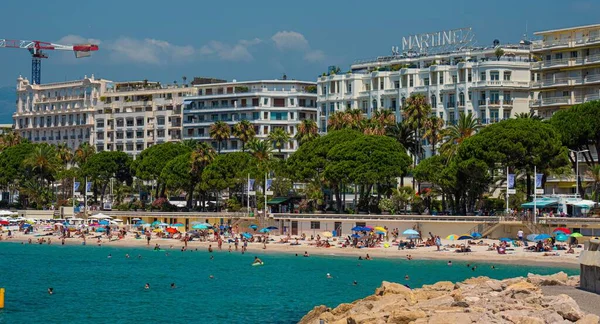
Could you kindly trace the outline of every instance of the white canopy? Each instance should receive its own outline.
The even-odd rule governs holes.
[[[115,219],[113,220],[111,221],[113,222],[124,222],[120,219]]]
[[[90,218],[95,219],[112,219],[112,217],[101,213],[100,213],[90,216]]]
[[[594,201],[588,200],[579,200],[581,201],[577,201],[570,203],[574,206],[584,208],[589,208],[593,207],[596,203]]]
[[[17,213],[9,211],[10,210],[0,210],[0,216],[7,216],[16,215]]]

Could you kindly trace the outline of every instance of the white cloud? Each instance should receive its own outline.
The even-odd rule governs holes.
[[[190,59],[196,54],[196,50],[190,45],[183,46],[175,45],[165,41],[147,38],[142,40],[135,39],[127,37],[120,37],[116,40],[108,43],[105,48],[110,51],[110,56],[113,60],[121,62],[132,62],[148,64],[158,64],[175,61]]]
[[[325,59],[325,53],[321,50],[316,49],[312,49],[308,41],[304,35],[300,33],[293,31],[279,31],[272,36],[271,39],[274,43],[276,48],[282,51],[296,51],[304,53],[304,60],[312,63],[322,61]]]
[[[277,48],[282,51],[289,50],[296,50],[305,51],[310,48],[309,44],[305,37],[300,33],[293,31],[279,31],[271,37]]]
[[[102,43],[99,39],[87,38],[78,35],[74,35],[70,34],[63,37],[56,41],[57,44],[65,45],[84,44],[93,44],[98,45]]]
[[[215,56],[222,60],[229,61],[252,61],[254,58],[248,49],[248,48],[256,45],[262,42],[260,39],[256,38],[251,40],[239,40],[236,44],[232,45],[217,41],[212,41],[205,45],[200,48],[200,54],[208,56]]]

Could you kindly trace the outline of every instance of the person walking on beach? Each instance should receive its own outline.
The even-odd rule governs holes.
[[[148,231],[146,233],[147,246],[149,246],[151,239],[151,233],[152,232]]]
[[[517,234],[519,241],[523,242],[523,234],[524,234],[522,230],[523,229],[519,229],[519,232],[518,230]]]

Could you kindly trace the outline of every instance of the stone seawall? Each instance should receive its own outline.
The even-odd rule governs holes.
[[[569,277],[563,272],[548,276],[541,276],[530,274],[525,278],[521,277],[502,280],[497,280],[486,277],[478,277],[455,283],[443,281],[417,289],[409,289],[403,285],[384,281],[375,294],[354,302],[342,304],[332,309],[325,306],[317,306],[300,320],[300,324],[317,324],[321,323],[336,324],[401,323],[461,324],[466,323],[517,323],[521,324],[554,323],[599,323],[600,319],[597,315],[586,314],[570,296],[563,294],[552,296],[545,296],[541,291],[541,286],[558,286],[573,287],[579,285],[579,276]]]

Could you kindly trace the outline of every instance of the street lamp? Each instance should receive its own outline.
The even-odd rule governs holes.
[[[578,151],[569,149],[569,151],[575,153],[576,171],[576,196],[579,196],[579,171],[578,173],[579,168],[578,157],[579,153],[582,153],[589,152],[589,150],[584,150]]]

